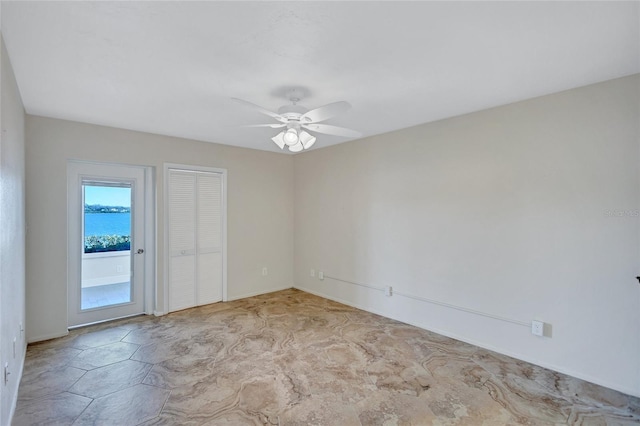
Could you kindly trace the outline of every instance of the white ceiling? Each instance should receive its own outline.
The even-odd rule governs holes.
[[[278,152],[270,138],[279,130],[237,127],[242,124],[271,123],[269,118],[229,100],[235,96],[274,110],[285,104],[284,89],[302,86],[310,95],[301,103],[310,108],[341,100],[351,102],[353,109],[327,123],[353,128],[368,136],[640,72],[640,8],[637,2],[177,2],[2,2],[2,28],[27,113]],[[313,149],[347,141],[343,138],[321,135]]]

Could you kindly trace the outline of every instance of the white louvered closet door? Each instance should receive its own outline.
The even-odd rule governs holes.
[[[197,238],[197,268],[196,291],[198,305],[212,303],[222,300],[222,179],[219,174],[207,173],[198,173],[196,185],[197,195]]]
[[[174,171],[170,171],[169,180],[169,254],[170,258],[169,271],[169,310],[174,311],[195,306],[196,301],[195,284],[196,275],[195,270],[196,265],[195,246],[196,224],[196,193],[195,189],[196,177],[193,173]]]
[[[222,176],[216,173],[197,172],[170,170],[168,194],[169,216],[169,312],[205,304],[212,303],[222,300],[222,279],[223,267],[222,244]]]

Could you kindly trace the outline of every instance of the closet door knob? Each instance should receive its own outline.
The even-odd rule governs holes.
[[[138,249],[136,253],[138,254],[142,254],[144,253],[144,249]]]

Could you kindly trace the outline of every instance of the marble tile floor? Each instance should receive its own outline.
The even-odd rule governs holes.
[[[143,316],[74,330],[64,338],[29,345],[13,425],[422,425],[640,425],[640,399],[635,398],[436,334],[293,289],[236,301],[209,305],[158,317]]]

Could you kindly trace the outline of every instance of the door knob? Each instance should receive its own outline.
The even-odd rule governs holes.
[[[137,254],[142,254],[144,253],[144,249],[138,249],[137,252]]]

